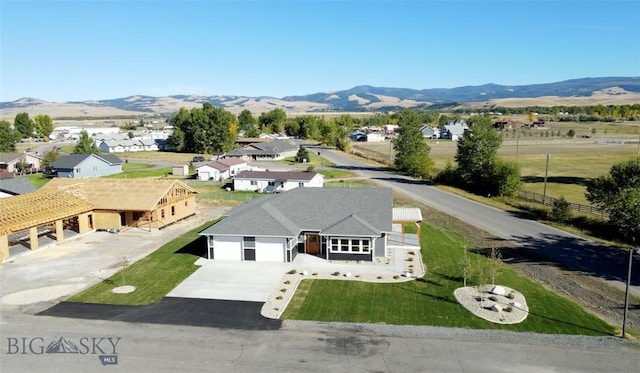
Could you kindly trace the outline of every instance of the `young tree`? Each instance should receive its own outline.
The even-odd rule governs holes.
[[[56,148],[55,150],[48,151],[44,153],[43,152],[43,157],[41,163],[42,171],[44,176],[49,175],[52,173],[52,163],[59,157],[59,153]]]
[[[587,186],[586,198],[592,203],[602,210],[609,214],[609,222],[618,229],[621,236],[625,241],[635,245],[638,241],[640,233],[640,158],[616,164],[612,166],[608,175],[601,176],[590,181]]]
[[[465,248],[463,252],[463,254],[458,263],[458,265],[463,277],[463,286],[466,287],[467,285],[467,280],[472,274],[473,268],[472,263],[470,257],[466,248]]]
[[[302,163],[304,162],[308,163],[310,160],[310,155],[308,150],[302,146],[300,146],[296,155],[296,162]]]
[[[562,196],[553,202],[552,207],[551,216],[552,220],[563,223],[567,221],[571,218],[571,214],[570,203]]]
[[[14,152],[16,149],[16,143],[21,139],[21,135],[18,131],[11,127],[11,125],[7,120],[2,120],[0,123],[0,152]]]
[[[572,129],[570,129],[567,133],[567,137],[572,138],[574,138],[575,134],[575,131]]]
[[[490,253],[488,260],[488,270],[491,280],[492,285],[495,285],[495,281],[496,277],[501,269],[503,264],[501,254],[498,248],[492,247]]]
[[[53,125],[52,120],[50,116],[46,114],[38,114],[34,119],[35,126],[35,130],[38,135],[43,138],[48,138],[53,131]]]
[[[76,145],[73,150],[72,154],[97,154],[100,152],[94,141],[88,135],[87,131],[83,130],[80,134],[80,137]]]
[[[405,110],[400,115],[398,122],[398,136],[392,140],[395,152],[395,156],[394,163],[398,170],[406,174],[417,177],[424,178],[429,177],[434,162],[429,157],[430,148],[425,141],[420,130],[421,122],[418,115],[413,110]]]
[[[34,123],[29,117],[28,113],[23,112],[17,114],[14,120],[14,128],[21,134],[22,138],[27,138],[32,136],[34,131]]]

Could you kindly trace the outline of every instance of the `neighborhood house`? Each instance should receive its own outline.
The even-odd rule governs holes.
[[[213,162],[207,163],[196,168],[198,176],[198,180],[205,181],[211,180],[220,181],[233,177],[242,170],[249,168],[246,161],[239,158],[228,158],[226,159],[220,159]]]
[[[392,232],[393,207],[392,190],[387,188],[296,188],[292,190],[255,199],[228,212],[227,217],[200,232],[207,240],[207,258],[217,260],[290,262],[300,253],[315,255],[330,260],[349,260],[372,261],[377,257],[386,257],[388,248],[387,237]]]
[[[112,155],[78,154],[71,154],[60,157],[51,164],[52,172],[62,178],[83,178],[98,177],[121,173],[123,161],[116,156]]]
[[[234,191],[279,192],[286,191],[300,187],[323,187],[324,175],[311,172],[284,172],[262,171],[243,171],[234,177],[233,181]]]
[[[252,143],[241,148],[232,151],[225,154],[223,158],[240,158],[246,161],[264,161],[281,160],[285,158],[295,156],[299,148],[281,139],[275,139],[267,142],[260,142]]]

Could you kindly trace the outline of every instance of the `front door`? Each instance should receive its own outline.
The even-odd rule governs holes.
[[[306,234],[306,253],[309,254],[316,255],[320,253],[320,238],[318,234]]]

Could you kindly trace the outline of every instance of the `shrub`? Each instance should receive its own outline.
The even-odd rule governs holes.
[[[514,309],[510,306],[509,306],[505,308],[504,307],[503,311],[508,312],[512,312],[513,310]]]
[[[413,257],[410,257],[406,259],[407,261],[412,262],[414,260]]]
[[[317,272],[313,272],[312,274],[313,276],[317,276],[319,274]]]
[[[283,298],[283,297],[279,295],[279,296],[276,297],[277,300],[282,300]]]
[[[554,201],[552,207],[551,216],[552,220],[563,223],[571,219],[572,212],[571,214],[570,204],[565,198],[561,196],[560,198]]]
[[[286,284],[287,284],[287,285],[291,283],[289,280],[287,280],[283,283]]]
[[[288,272],[286,273],[291,274],[295,274],[298,272],[294,269],[293,269]]]
[[[488,299],[495,302],[499,299],[497,297],[492,295],[493,296],[489,296]]]
[[[339,273],[341,272],[337,271],[331,274],[334,276],[338,276],[341,274]]]
[[[286,293],[287,289],[283,288],[279,290],[284,293],[285,291]]]
[[[510,292],[507,296],[508,299],[513,299],[515,298],[515,294],[514,292]]]
[[[400,276],[399,275],[395,275],[394,274],[393,279],[397,279],[396,280],[400,278]]]

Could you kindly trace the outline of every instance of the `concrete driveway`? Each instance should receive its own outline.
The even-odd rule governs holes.
[[[266,302],[268,298],[286,272],[293,268],[292,263],[260,262],[251,262],[219,261],[200,259],[195,263],[202,266],[199,269],[170,292],[167,297],[191,298]]]

